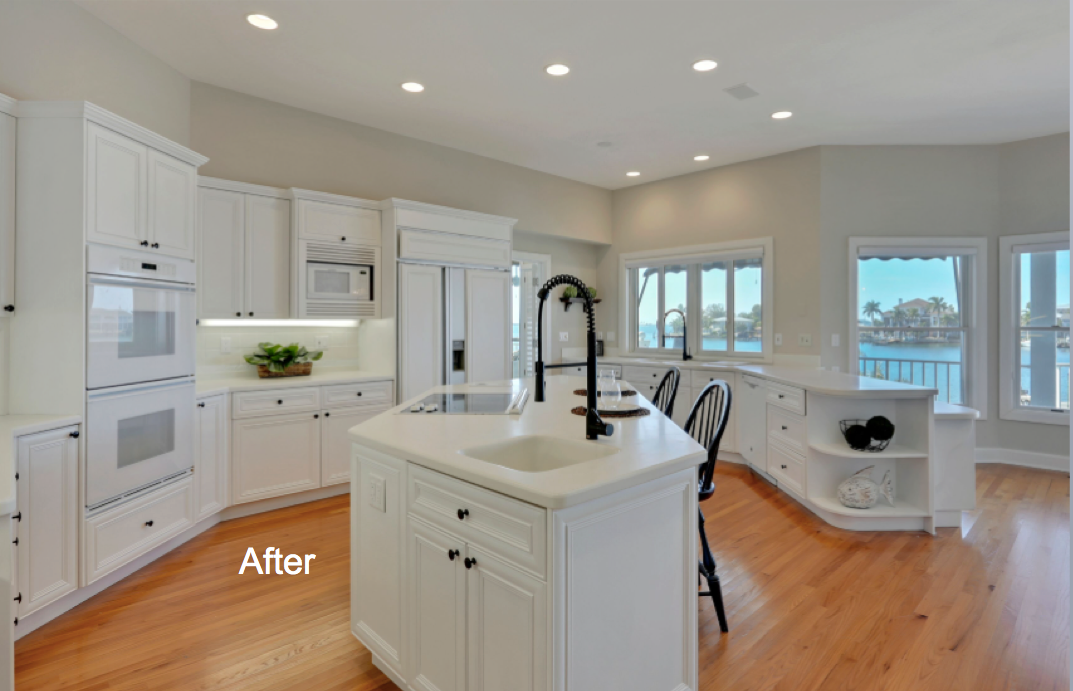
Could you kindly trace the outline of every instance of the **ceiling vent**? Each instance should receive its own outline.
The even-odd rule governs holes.
[[[743,100],[754,97],[760,94],[746,83],[743,83],[724,89],[724,91],[738,100]]]

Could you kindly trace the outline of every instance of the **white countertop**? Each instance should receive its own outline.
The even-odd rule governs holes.
[[[438,387],[349,430],[354,442],[527,502],[553,509],[574,505],[698,465],[706,459],[705,450],[640,396],[638,403],[653,410],[647,417],[604,420],[615,426],[613,436],[585,441],[585,418],[571,413],[571,408],[584,405],[585,399],[572,391],[585,386],[585,378],[573,376],[547,376],[546,402],[529,401],[521,415],[459,415],[398,413],[429,393],[444,391],[510,391],[512,387],[526,386],[533,392],[532,378],[489,384]],[[511,469],[465,456],[458,451],[526,435],[545,435],[620,448],[616,454],[558,469],[534,473]]]
[[[939,401],[934,402],[934,415],[937,420],[963,419],[972,420],[978,419],[980,415],[979,411],[971,408]]]
[[[75,415],[10,415],[0,417],[0,516],[11,514],[16,508],[15,470],[17,437],[79,424],[82,417]]]
[[[323,368],[314,367],[310,376],[259,378],[255,368],[251,366],[248,371],[222,375],[196,375],[196,396],[199,398],[231,392],[316,386],[394,380],[394,375],[362,370]]]
[[[677,367],[681,369],[737,372],[747,374],[821,394],[835,396],[853,396],[865,398],[914,398],[932,396],[938,393],[936,389],[815,368],[743,363],[728,361],[711,362],[705,361],[679,361],[620,357],[599,358],[598,362],[628,366],[653,367]]]

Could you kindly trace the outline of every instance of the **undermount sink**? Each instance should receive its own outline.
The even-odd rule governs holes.
[[[459,450],[461,454],[477,460],[524,472],[535,473],[553,470],[609,456],[620,452],[617,447],[603,445],[592,442],[578,441],[543,435],[532,435],[512,438],[505,441]]]

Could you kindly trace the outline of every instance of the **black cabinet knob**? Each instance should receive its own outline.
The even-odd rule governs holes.
[[[464,564],[467,569],[471,569],[473,567],[477,566],[477,560],[474,558],[467,558],[464,560]]]
[[[139,244],[144,247],[150,246],[149,245],[148,241],[141,241]]]
[[[242,316],[241,312],[236,312],[236,317],[240,317]]]
[[[152,248],[157,249],[160,247],[159,243],[153,243],[151,246]]]
[[[154,522],[153,520],[150,520],[145,522],[145,526],[147,527],[151,527],[153,526]]]
[[[319,419],[319,414],[314,414],[314,419]]]
[[[21,603],[22,600],[21,591],[13,600]]]
[[[787,469],[787,466],[785,465],[780,465],[781,469]]]
[[[206,404],[204,402],[200,402],[196,405],[200,408],[205,408]]]
[[[329,417],[330,416],[330,412],[325,412],[324,415],[325,417]]]
[[[9,312],[14,312],[16,307],[12,304],[10,304],[3,307],[4,311]]]
[[[449,559],[453,561],[457,556],[461,556],[459,551],[454,549],[449,549],[448,554]]]
[[[342,238],[341,236],[341,241],[344,242],[346,241],[346,237],[344,235]]]
[[[281,399],[277,401],[278,406],[283,404],[283,400]]]
[[[781,428],[784,432],[785,431],[789,428],[787,426],[783,425],[782,424]]]
[[[458,509],[457,514],[459,520],[464,520],[469,514],[468,509]]]
[[[69,433],[69,437],[74,438],[76,439],[80,437],[80,432],[76,430]]]
[[[785,396],[782,394],[778,394],[778,398],[781,399],[783,399]]]
[[[362,396],[362,392],[358,391],[360,392],[357,392],[357,396],[360,397]]]
[[[254,312],[250,311],[252,312],[249,312],[249,316],[252,317],[254,316]]]

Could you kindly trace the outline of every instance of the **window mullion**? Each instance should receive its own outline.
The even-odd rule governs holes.
[[[727,264],[726,279],[727,283],[726,290],[727,301],[726,318],[725,326],[727,335],[727,351],[732,352],[736,351],[736,310],[734,290],[734,263],[731,259]]]

